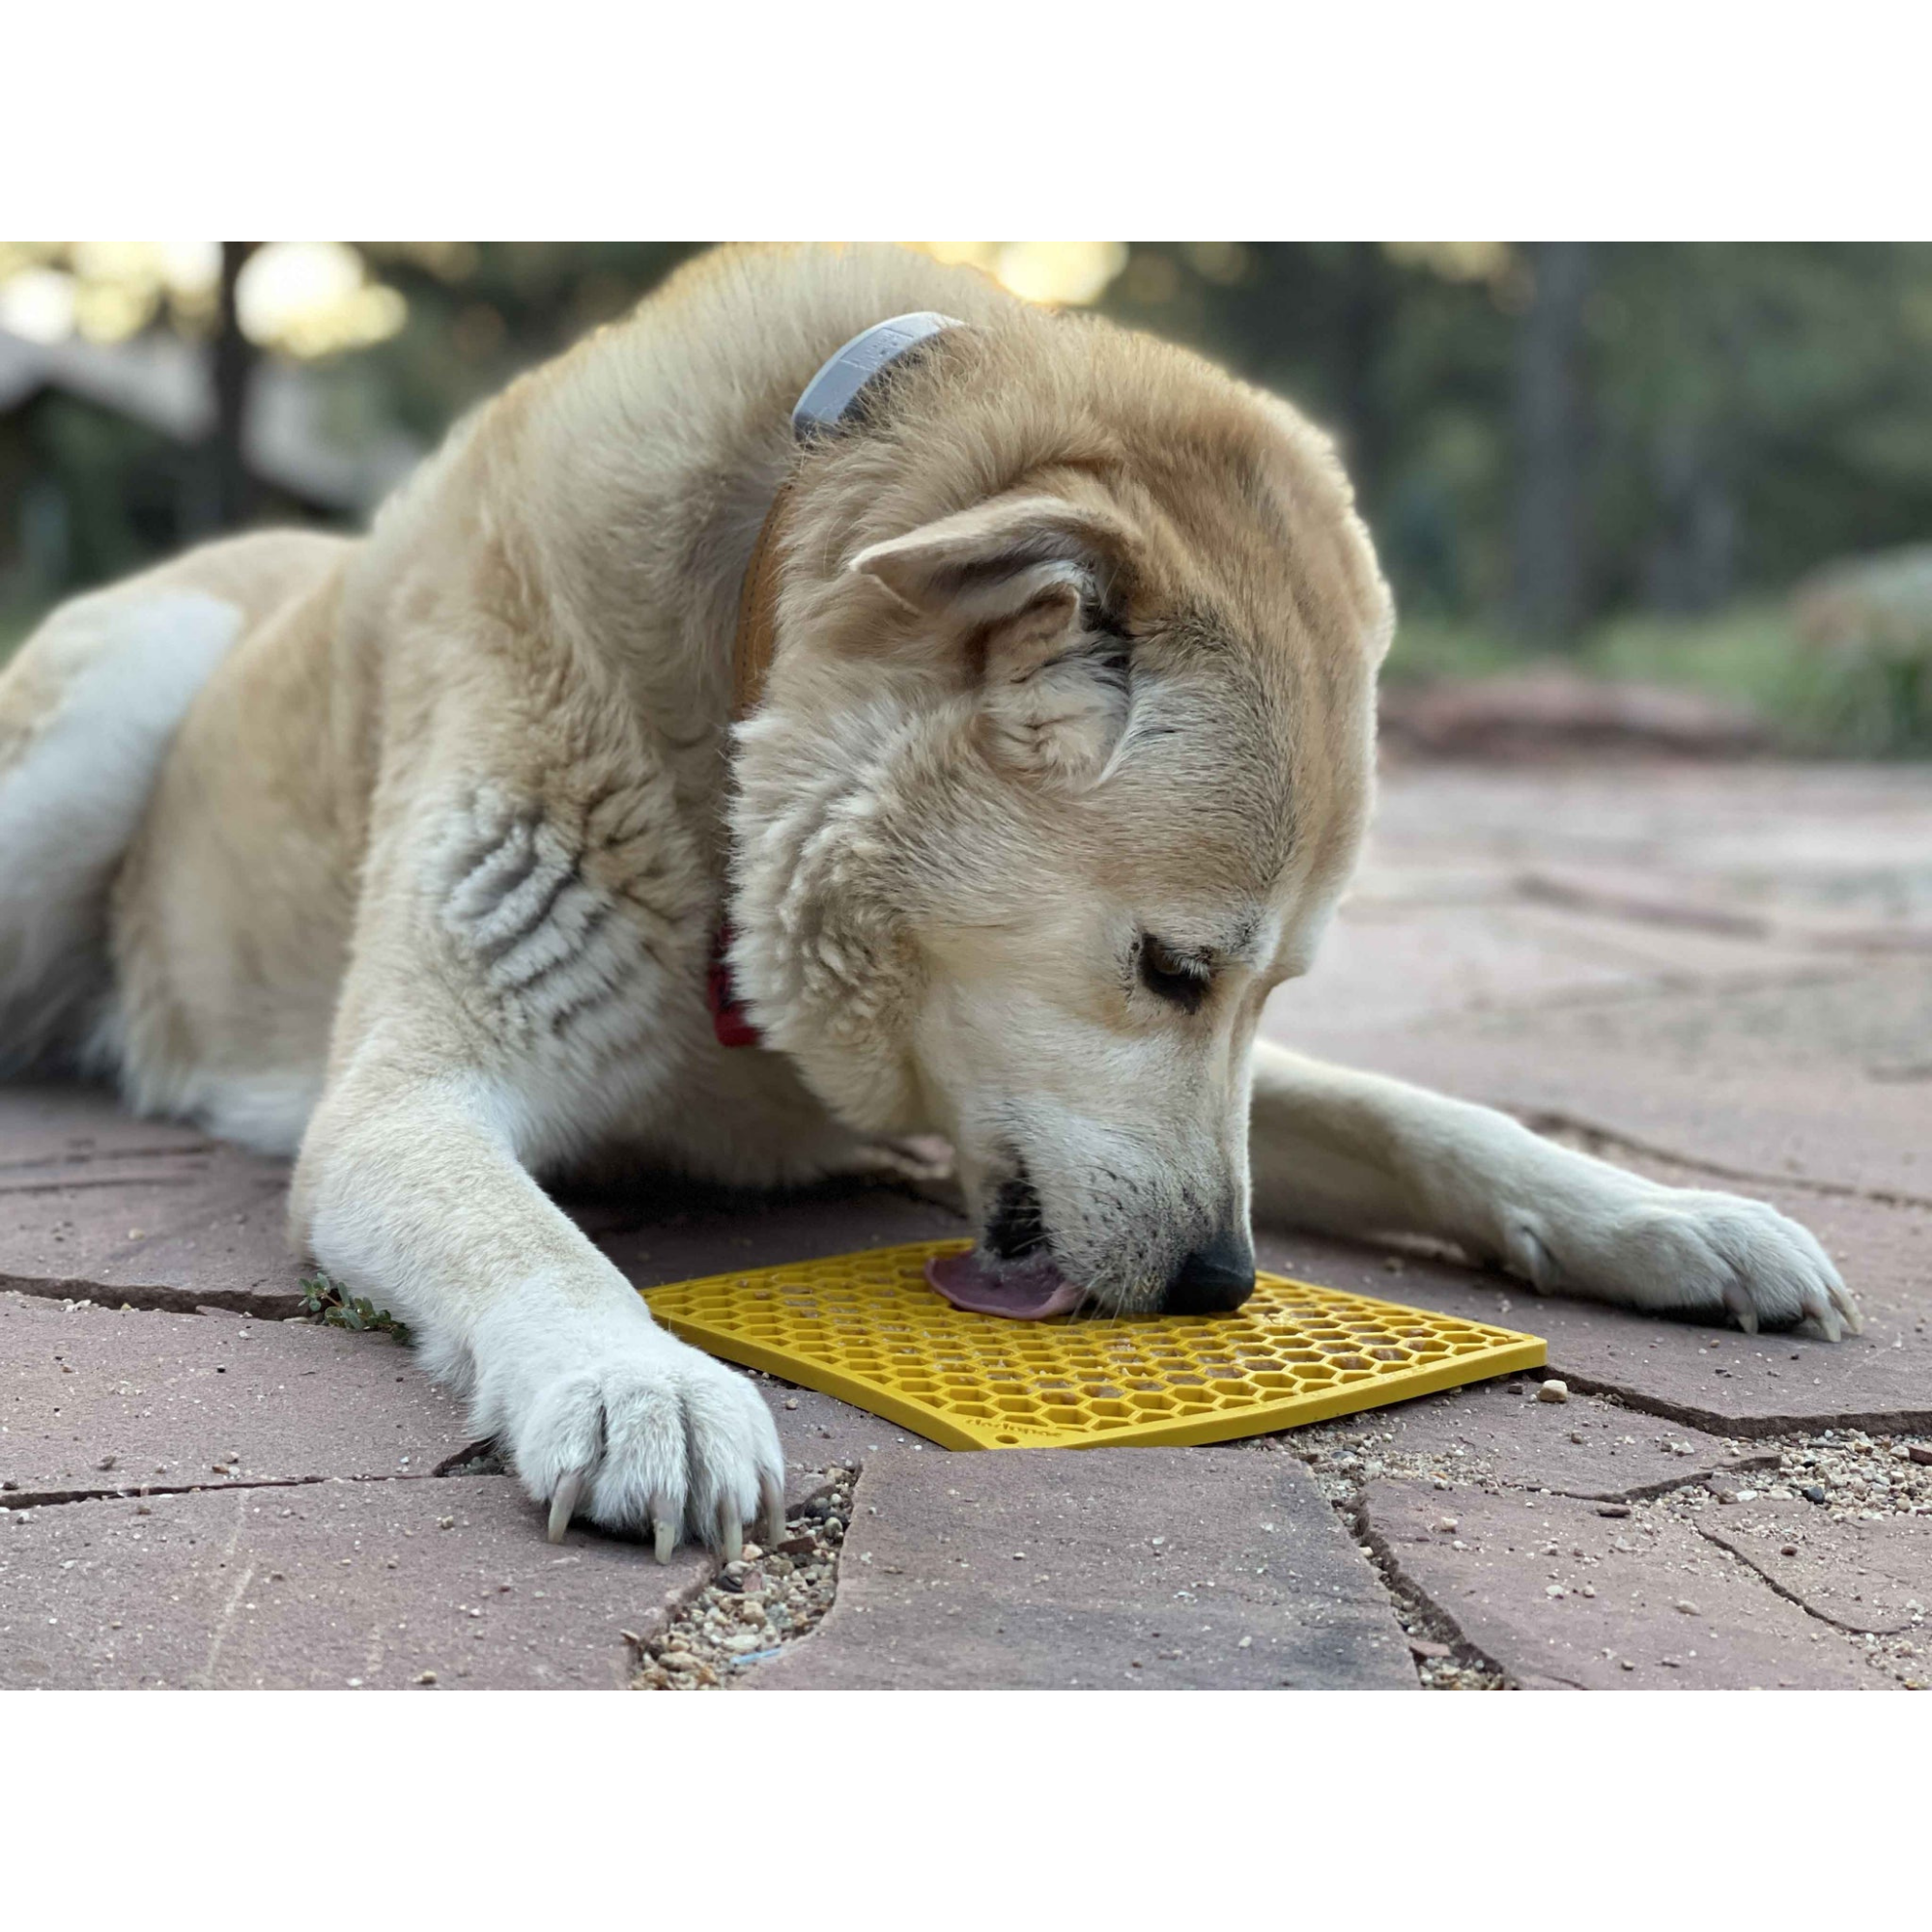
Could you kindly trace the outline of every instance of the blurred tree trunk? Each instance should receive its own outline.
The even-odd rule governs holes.
[[[246,523],[255,506],[254,482],[245,459],[244,437],[248,393],[258,353],[241,329],[235,297],[241,272],[259,243],[224,242],[221,245],[218,320],[212,350],[212,375],[216,412],[215,426],[207,450],[212,480],[210,494],[215,528],[234,529]]]
[[[1393,294],[1381,245],[1376,242],[1348,243],[1343,282],[1338,387],[1346,432],[1348,467],[1365,514],[1380,481],[1388,443],[1376,380],[1393,319]]]
[[[1525,250],[1533,277],[1533,297],[1519,326],[1515,349],[1513,414],[1516,470],[1514,531],[1513,615],[1518,630],[1539,641],[1558,641],[1574,636],[1584,614],[1583,469],[1587,428],[1587,395],[1584,363],[1584,317],[1590,267],[1588,243],[1577,242],[1532,243]]]
[[[1679,421],[1666,423],[1654,440],[1653,485],[1659,511],[1659,528],[1645,557],[1644,585],[1647,601],[1655,608],[1677,614],[1704,612],[1721,606],[1734,594],[1739,518],[1723,464],[1710,445],[1713,433],[1706,426]]]

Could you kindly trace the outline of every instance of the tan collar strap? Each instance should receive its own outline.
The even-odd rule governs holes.
[[[939,333],[959,324],[954,319],[933,312],[918,312],[879,323],[844,344],[818,371],[793,410],[791,420],[795,441],[802,443],[836,433],[863,415],[867,392],[876,381]],[[793,485],[789,476],[779,488],[764,520],[742,586],[732,663],[732,720],[739,723],[754,710],[762,696],[773,657],[779,568]]]

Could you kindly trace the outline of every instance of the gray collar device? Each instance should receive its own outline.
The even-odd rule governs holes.
[[[877,379],[946,329],[961,326],[957,320],[935,312],[917,312],[892,318],[872,326],[844,344],[820,368],[802,394],[790,416],[794,438],[801,442],[835,432],[857,412],[863,393]]]

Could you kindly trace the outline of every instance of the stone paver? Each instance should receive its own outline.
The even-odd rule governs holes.
[[[1760,914],[1833,913],[1909,933],[1932,927],[1932,765],[1626,765],[1607,760],[1533,770],[1446,764],[1399,766],[1384,777],[1365,889],[1438,897],[1445,879],[1508,881],[1529,867],[1636,874],[1706,905]]]
[[[1615,1124],[1729,1164],[1932,1196],[1925,1175],[1924,1097],[1932,1055],[1932,767],[1622,768],[1606,765],[1533,772],[1429,766],[1396,771],[1385,781],[1368,858],[1314,973],[1274,996],[1265,1029],[1292,1043],[1494,1102],[1610,1110]],[[1848,923],[1866,943],[1795,941],[1823,922]],[[1669,908],[1661,916],[1625,916],[1646,893]]]
[[[1294,1458],[1252,1451],[1145,1449],[877,1456],[861,1474],[835,1605],[820,1628],[752,1680],[764,1689],[1416,1688],[1405,1639],[1374,1573]]]
[[[440,1688],[617,1689],[628,1683],[635,1656],[622,1632],[648,1638],[711,1572],[704,1558],[687,1550],[661,1568],[637,1547],[575,1530],[562,1548],[546,1543],[533,1509],[515,1484],[499,1476],[323,1484],[74,1503],[0,1519],[0,1687],[403,1689],[430,1670]]]
[[[1852,1633],[1896,1634],[1921,1626],[1932,1613],[1932,1518],[1893,1517],[1874,1521],[1834,1521],[1819,1511],[1785,1504],[1726,1510],[1719,1523],[1701,1522],[1702,1533],[1750,1565],[1780,1593],[1802,1604],[1812,1614]]]
[[[349,1476],[425,1474],[466,1444],[461,1403],[423,1377],[407,1350],[385,1338],[232,1316],[185,1316],[80,1307],[15,1293],[0,1296],[0,1502],[133,1491]]]
[[[1797,974],[1819,969],[1812,955],[1752,939],[1633,923],[1497,897],[1445,904],[1350,899],[1329,929],[1312,971],[1271,1001],[1269,1032],[1309,1051],[1347,1059],[1357,1037],[1429,1023],[1445,1014],[1475,1016],[1593,997],[1622,999],[1692,981],[1743,985],[1775,972]]]
[[[119,1112],[110,1094],[94,1089],[8,1086],[0,1109],[0,1287],[129,1302],[138,1307],[186,1310],[210,1305],[277,1317],[298,1313],[300,1269],[289,1252],[284,1230],[286,1164],[244,1152],[177,1124],[135,1121]]]
[[[1846,1636],[1812,1618],[1687,1524],[1602,1518],[1596,1504],[1555,1496],[1461,1492],[1453,1499],[1453,1531],[1440,1493],[1411,1483],[1371,1486],[1362,1502],[1370,1538],[1404,1582],[1421,1593],[1466,1643],[1524,1688],[1879,1689],[1879,1679]]]
[[[1928,1038],[1915,1012],[1888,1021],[1886,1004],[1874,996],[1860,1009],[1866,1024],[1829,1061],[1809,1060],[1783,1050],[1784,1039],[1810,1040],[1833,1022],[1829,1008],[1857,1005],[1879,991],[1876,972],[1733,994],[1664,992],[1501,1014],[1460,1013],[1406,1028],[1333,1031],[1313,1042],[1300,1038],[1292,1008],[1271,1003],[1265,1025],[1274,1037],[1332,1059],[1517,1112],[1532,1122],[1572,1122],[1701,1167],[1709,1184],[1747,1187],[1781,1180],[1826,1193],[1862,1193],[1886,1205],[1932,1204],[1932,1175],[1923,1122],[1932,1103],[1932,1080],[1894,1076],[1912,1067]],[[1719,1016],[1741,1036],[1712,1040],[1708,1031]]]

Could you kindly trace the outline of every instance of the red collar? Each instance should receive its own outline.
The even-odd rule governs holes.
[[[762,1036],[747,1015],[732,974],[727,953],[734,935],[728,922],[721,922],[714,935],[707,976],[707,1001],[712,1017],[715,1037],[720,1045],[730,1048],[763,1045]]]

